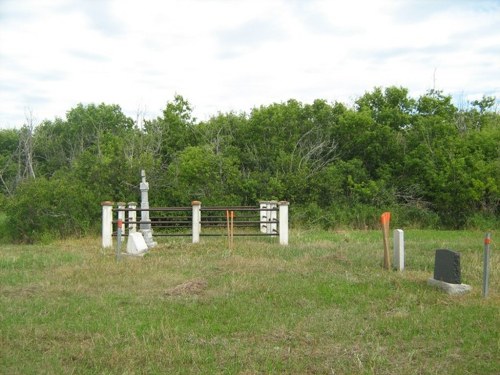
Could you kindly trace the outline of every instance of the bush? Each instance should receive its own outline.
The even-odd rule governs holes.
[[[82,236],[98,223],[100,207],[93,194],[78,180],[67,178],[55,178],[51,179],[39,178],[35,180],[29,180],[20,185],[14,196],[9,199],[5,209],[10,222],[9,231],[10,236],[14,241],[30,243],[51,238],[59,238],[69,236]]]
[[[436,229],[440,227],[440,219],[438,214],[427,208],[413,205],[396,205],[387,210],[392,212],[392,222],[394,226],[417,229],[432,228]]]
[[[350,205],[346,203],[339,204],[328,207],[321,207],[315,203],[311,203],[306,205],[291,206],[290,213],[292,225],[304,226],[310,228],[333,229],[345,228],[360,229],[378,229],[380,226],[379,222],[381,214],[385,211],[391,212],[391,226],[418,228],[438,228],[440,223],[438,214],[428,209],[414,206],[393,205],[384,208],[372,205],[358,203]]]
[[[478,230],[482,230],[486,231],[491,230],[494,228],[500,228],[500,218],[492,214],[481,213],[477,213],[468,217],[466,225],[466,228],[471,229]]]
[[[4,213],[0,212],[0,243],[7,243],[11,240],[9,231],[8,222],[8,216]]]
[[[320,207],[315,203],[291,208],[292,224],[315,228],[327,229],[344,228],[346,227],[358,229],[369,229],[378,228],[378,221],[382,210],[374,206],[359,204],[349,206],[345,204],[328,207]]]

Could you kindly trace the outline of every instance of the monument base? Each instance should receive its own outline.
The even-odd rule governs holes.
[[[154,247],[157,246],[157,242],[154,241],[152,231],[151,229],[141,229],[140,231],[142,234],[145,242],[149,250],[150,249]]]
[[[429,278],[427,282],[428,285],[438,288],[446,292],[447,294],[452,295],[458,295],[465,294],[471,291],[472,289],[473,288],[469,285],[465,284],[453,284],[431,278]]]
[[[137,256],[142,256],[148,251],[148,247],[144,239],[142,234],[139,232],[133,232],[135,233],[130,233],[128,237],[127,248],[127,253],[128,255]]]

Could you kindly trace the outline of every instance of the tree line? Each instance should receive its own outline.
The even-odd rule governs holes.
[[[308,105],[294,100],[257,107],[246,113],[219,113],[204,121],[196,120],[189,102],[178,94],[167,103],[161,115],[154,119],[138,121],[126,116],[118,105],[100,104],[78,105],[68,111],[64,119],[46,120],[36,126],[30,121],[19,129],[0,129],[0,238],[29,242],[47,238],[81,235],[99,230],[101,201],[138,201],[141,168],[145,170],[150,184],[150,205],[155,206],[187,206],[193,200],[200,200],[205,205],[255,205],[260,200],[278,199],[290,201],[292,224],[320,226],[326,228],[350,227],[359,228],[375,227],[381,211],[390,210],[399,226],[458,228],[498,225],[500,212],[500,116],[493,97],[484,96],[460,109],[452,103],[452,97],[434,89],[417,98],[411,97],[407,89],[400,87],[374,88],[358,98],[352,106],[318,99]]]

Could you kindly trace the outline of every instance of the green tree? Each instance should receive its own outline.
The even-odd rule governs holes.
[[[192,108],[188,101],[184,99],[181,95],[175,95],[174,100],[167,103],[162,116],[150,121],[146,121],[144,125],[144,131],[149,135],[148,140],[156,144],[153,148],[158,152],[163,164],[162,168],[165,169],[178,153],[188,146],[195,145],[198,137],[195,125],[197,120],[192,117]]]
[[[0,129],[0,194],[9,195],[13,194],[17,183],[18,163],[18,157],[20,137],[20,132],[15,129]]]
[[[184,149],[171,164],[168,169],[168,176],[171,183],[169,191],[170,198],[170,202],[176,205],[187,205],[193,200],[200,200],[206,204],[210,205],[217,204],[239,204],[239,198],[236,193],[238,189],[238,183],[240,176],[237,161],[231,158],[215,154],[212,148],[206,145],[204,146],[191,146]]]
[[[395,130],[407,128],[413,123],[413,118],[416,108],[416,101],[408,96],[408,89],[393,86],[387,88],[383,91],[380,87],[375,88],[372,92],[364,93],[366,94],[356,100],[357,111],[361,112],[366,110],[370,112],[370,115],[374,122],[380,125],[385,125]]]

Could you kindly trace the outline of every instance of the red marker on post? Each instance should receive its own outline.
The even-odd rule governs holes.
[[[116,259],[117,261],[120,260],[121,250],[121,241],[122,233],[123,221],[122,219],[118,219],[117,224],[117,242],[116,255]]]

